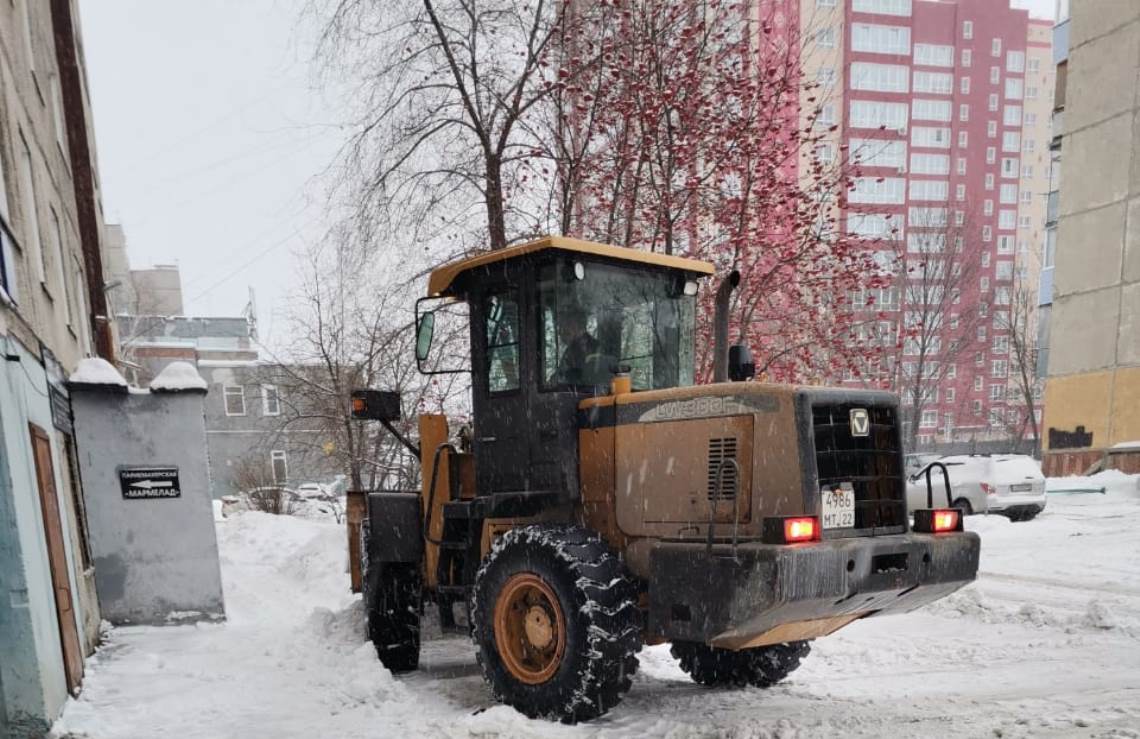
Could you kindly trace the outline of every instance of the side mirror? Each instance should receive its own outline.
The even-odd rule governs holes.
[[[728,367],[728,373],[730,381],[739,382],[751,379],[755,376],[756,368],[749,348],[745,345],[734,345],[729,348]]]
[[[368,420],[378,420],[384,422],[391,422],[401,420],[401,406],[399,393],[392,391],[366,390],[354,390],[351,394],[351,415],[353,419]]]
[[[421,316],[417,329],[416,338],[415,354],[418,361],[425,361],[428,357],[433,337],[435,317],[434,312],[427,312]]]

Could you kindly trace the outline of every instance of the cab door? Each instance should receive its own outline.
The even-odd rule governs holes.
[[[530,458],[527,432],[529,427],[527,400],[528,373],[525,365],[524,292],[518,284],[506,280],[487,283],[479,292],[474,311],[472,346],[475,364],[473,375],[474,443],[477,488],[480,494],[526,490]]]

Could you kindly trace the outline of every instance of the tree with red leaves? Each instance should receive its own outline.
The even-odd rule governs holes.
[[[761,376],[776,381],[824,381],[837,379],[857,358],[836,350],[854,315],[837,297],[860,285],[878,280],[872,249],[840,232],[835,223],[856,169],[845,157],[814,156],[817,147],[837,126],[820,118],[820,85],[800,78],[805,49],[800,33],[798,2],[779,0],[751,3],[631,0],[590,6],[593,16],[578,15],[580,33],[565,50],[566,66],[559,70],[559,123],[556,156],[565,205],[559,222],[568,234],[614,244],[712,261],[723,274],[736,268],[743,276],[731,310],[732,340],[752,346]],[[712,291],[704,291],[698,343],[702,379],[710,377]]]

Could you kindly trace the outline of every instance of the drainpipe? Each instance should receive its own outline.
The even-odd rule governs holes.
[[[717,289],[715,300],[714,327],[714,353],[713,376],[714,382],[720,383],[728,380],[727,362],[728,356],[729,311],[731,296],[740,281],[740,274],[738,270],[732,270],[722,281]]]

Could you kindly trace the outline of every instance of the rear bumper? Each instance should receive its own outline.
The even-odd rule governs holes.
[[[1013,509],[1035,509],[1039,511],[1044,509],[1046,505],[1046,494],[1042,493],[1035,493],[992,495],[987,495],[987,510],[992,513],[997,513]]]
[[[649,630],[652,635],[669,640],[697,641],[734,649],[820,636],[864,616],[906,612],[950,594],[975,579],[978,567],[980,540],[976,534],[967,532],[935,535],[911,533],[885,536],[838,539],[799,545],[740,544],[734,557],[729,545],[714,546],[711,557],[703,543],[660,542],[650,554]]]

